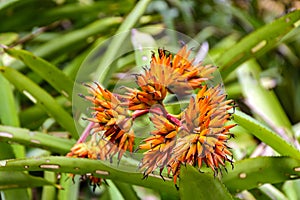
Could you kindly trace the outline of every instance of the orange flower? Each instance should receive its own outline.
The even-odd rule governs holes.
[[[225,166],[225,161],[233,162],[230,158],[231,154],[226,144],[231,135],[228,130],[236,125],[226,125],[224,124],[230,120],[230,114],[226,111],[233,107],[230,100],[225,101],[226,95],[222,93],[220,86],[207,89],[204,85],[195,98],[191,98],[190,103],[186,110],[183,112],[182,125],[178,134],[179,136],[175,145],[171,159],[169,163],[169,172],[172,172],[175,184],[180,168],[180,164],[188,164],[196,166],[200,169],[202,165],[202,162],[206,163],[216,174],[221,166]]]
[[[193,89],[197,88],[201,88],[203,83],[208,80],[212,78],[212,74],[216,69],[216,67],[211,65],[206,65],[204,66],[200,63],[193,64],[194,60],[189,60],[189,56],[191,52],[187,50],[187,46],[183,46],[181,50],[175,55],[172,61],[172,65],[171,65],[174,70],[174,71],[178,72],[180,77],[184,79],[186,84],[187,83]],[[172,80],[171,84],[176,86],[176,80]],[[181,87],[178,87],[179,91]]]
[[[138,110],[147,109],[156,104],[162,105],[162,102],[165,98],[168,92],[176,94],[180,96],[190,94],[193,89],[201,87],[204,81],[206,81],[213,77],[211,75],[217,68],[210,65],[202,66],[201,63],[194,65],[193,60],[189,61],[188,57],[191,53],[187,50],[185,45],[172,59],[172,55],[166,51],[161,49],[158,50],[158,56],[152,55],[151,63],[149,68],[144,68],[145,73],[143,74],[136,75],[136,80],[137,84],[140,88],[140,90],[136,89],[126,88],[125,99],[127,100],[127,104],[130,110]]]
[[[110,157],[118,153],[118,157],[120,160],[124,152],[128,150],[131,152],[133,151],[134,141],[134,133],[131,128],[132,122],[131,116],[122,105],[120,99],[116,94],[112,93],[107,90],[103,89],[100,85],[96,83],[96,87],[94,88],[88,85],[90,89],[91,96],[82,96],[86,99],[94,103],[93,111],[93,117],[87,119],[90,121],[95,123],[93,130],[96,133],[100,133],[104,140],[105,140],[112,144],[106,146],[110,149],[107,151],[108,155],[106,156]],[[104,132],[102,135],[102,130]]]
[[[121,95],[110,92],[96,83],[96,87],[88,86],[91,95],[82,97],[93,103],[92,110],[92,116],[87,119],[91,122],[78,142],[66,156],[71,157],[78,157],[105,160],[110,159],[118,153],[119,162],[125,151],[133,152],[135,135],[132,127],[135,119],[147,113],[152,113],[150,119],[155,128],[137,149],[145,151],[139,167],[144,171],[144,178],[159,168],[161,177],[164,168],[168,168],[168,175],[173,175],[175,186],[180,172],[181,164],[187,164],[201,168],[203,163],[210,167],[216,175],[224,166],[226,161],[232,163],[230,151],[226,144],[231,135],[230,129],[236,125],[228,125],[231,115],[228,110],[232,108],[232,100],[226,100],[226,96],[222,91],[221,86],[208,88],[205,82],[211,78],[216,68],[210,65],[204,66],[200,63],[194,64],[194,60],[189,60],[190,52],[185,45],[174,57],[166,50],[158,49],[158,57],[153,53],[149,68],[144,68],[144,73],[136,75],[136,81],[139,88],[135,89],[125,87],[125,94]],[[193,94],[195,89],[199,90],[197,94],[192,97],[186,109],[177,116],[168,113],[163,102],[168,94],[183,95]],[[89,178],[94,186],[99,185],[102,179],[97,178],[90,175]],[[83,142],[91,132],[92,136],[90,141]]]
[[[155,130],[150,133],[154,136],[149,137],[144,140],[144,144],[139,145],[139,150],[147,150],[144,155],[139,168],[144,169],[144,177],[148,176],[152,172],[157,168],[159,168],[161,173],[164,167],[166,167],[169,161],[172,154],[172,151],[176,141],[176,137],[178,129],[177,125],[171,122],[163,116],[155,114],[150,118],[154,125]]]
[[[78,143],[73,146],[70,152],[66,155],[67,157],[80,158],[87,158],[97,160],[95,159],[105,160],[107,159],[107,155],[109,144],[106,143],[108,142],[101,139],[98,142],[95,135],[94,134],[90,140],[84,143]],[[84,174],[86,175],[81,175],[82,179],[88,178],[90,180],[90,184],[93,186],[93,190],[95,190],[95,187],[101,185],[103,179],[95,177],[89,174]],[[74,180],[75,174],[69,174],[69,177],[71,177],[74,183]]]

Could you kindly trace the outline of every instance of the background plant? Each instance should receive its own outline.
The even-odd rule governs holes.
[[[234,198],[251,199],[299,199],[300,154],[298,149],[300,109],[299,102],[299,27],[300,14],[297,10],[298,1],[292,1],[284,4],[276,1],[226,1],[226,3],[206,1],[120,1],[45,1],[27,0],[17,1],[0,1],[0,41],[1,45],[0,90],[1,94],[0,105],[0,159],[0,186],[2,199],[83,199],[92,197],[118,199],[122,197],[126,199],[138,199],[149,195],[164,199],[178,198],[189,199],[191,195],[204,199],[230,199]],[[188,35],[201,44],[209,44],[208,59],[203,61],[218,66],[229,98],[235,99],[239,108],[233,116],[238,125],[233,130],[236,137],[230,143],[236,161],[234,170],[228,167],[228,174],[224,174],[220,182],[214,178],[212,173],[199,173],[193,168],[183,168],[180,190],[176,190],[172,182],[155,177],[150,177],[146,180],[141,180],[142,174],[136,170],[136,163],[132,164],[108,165],[99,161],[64,157],[79,137],[73,118],[78,120],[80,116],[72,115],[71,101],[73,85],[78,71],[83,62],[94,49],[105,45],[104,40],[116,34],[140,27],[144,34],[136,34],[131,45],[141,44],[145,37],[155,35],[149,25],[169,28]],[[113,89],[121,73],[143,62],[138,51],[121,57],[109,67],[105,62],[116,58],[116,50],[123,45],[125,36],[111,41],[101,57],[101,63],[97,63],[98,81]],[[75,184],[68,178],[66,173],[84,174],[93,173],[108,180],[109,187],[104,185],[93,194],[87,182],[80,183],[75,177]],[[178,44],[178,37],[170,32],[167,36],[174,45]],[[177,103],[170,101],[169,109],[176,109]]]

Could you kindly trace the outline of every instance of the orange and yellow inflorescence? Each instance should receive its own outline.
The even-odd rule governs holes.
[[[199,63],[194,64],[194,60],[189,60],[190,52],[185,45],[175,56],[162,49],[158,49],[158,55],[152,54],[150,66],[144,69],[144,73],[136,75],[136,81],[138,88],[125,88],[125,94],[115,94],[103,88],[95,82],[95,87],[88,85],[91,95],[82,97],[93,103],[92,110],[92,117],[86,119],[92,124],[90,131],[93,137],[87,142],[80,140],[71,150],[67,157],[79,157],[104,160],[110,159],[117,154],[117,159],[121,159],[125,151],[133,152],[135,146],[134,142],[135,138],[133,125],[135,119],[150,112],[150,120],[155,127],[136,149],[143,152],[143,157],[139,166],[146,177],[158,168],[162,177],[163,170],[167,168],[167,174],[173,177],[175,185],[180,173],[180,166],[188,164],[200,168],[205,163],[216,175],[225,165],[226,160],[232,164],[232,155],[226,142],[232,135],[229,131],[235,124],[228,124],[232,115],[227,111],[233,108],[233,100],[227,100],[221,85],[210,87],[205,83],[212,78],[216,67],[209,65],[204,66]],[[168,94],[174,94],[180,97],[190,97],[189,105],[177,116],[165,110],[164,101]],[[91,176],[92,183],[98,185],[102,180]]]

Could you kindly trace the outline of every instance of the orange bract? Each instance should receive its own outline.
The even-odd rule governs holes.
[[[211,74],[216,70],[216,67],[209,65],[203,66],[200,64],[193,65],[193,59],[191,62],[188,58],[191,52],[187,50],[185,45],[172,59],[172,55],[163,49],[158,49],[158,57],[153,52],[151,60],[150,68],[144,68],[145,73],[143,74],[136,75],[136,80],[137,84],[140,88],[140,90],[136,89],[126,88],[127,92],[125,95],[125,99],[127,100],[127,104],[130,110],[136,110],[147,109],[156,104],[162,104],[162,102],[165,98],[168,92],[176,94],[180,96],[190,94],[193,89],[202,87],[203,82],[212,78]]]
[[[146,176],[157,168],[158,168],[162,171],[164,167],[166,167],[171,157],[173,148],[175,144],[176,140],[176,136],[178,129],[178,125],[174,124],[164,117],[156,114],[155,114],[150,118],[153,123],[156,129],[150,133],[154,136],[149,137],[144,140],[144,144],[139,145],[139,149],[144,150],[148,150],[144,154],[140,167],[142,169],[144,169],[144,176]]]
[[[203,162],[205,163],[216,173],[221,166],[225,166],[225,161],[233,162],[229,157],[232,155],[227,146],[226,143],[230,136],[229,129],[236,125],[225,125],[230,119],[230,114],[226,111],[232,108],[231,101],[225,101],[226,95],[222,93],[220,86],[214,87],[208,89],[205,85],[197,94],[196,98],[191,98],[190,103],[188,107],[183,114],[182,125],[178,135],[180,135],[173,150],[172,156],[169,162],[169,171],[171,171],[174,177],[175,183],[180,169],[180,164],[189,164],[201,168]]]
[[[168,167],[168,174],[172,174],[175,184],[180,171],[181,164],[189,164],[201,168],[203,162],[206,163],[216,174],[221,166],[225,166],[225,161],[233,162],[230,158],[231,154],[227,147],[226,143],[230,136],[229,130],[236,125],[225,125],[230,119],[230,115],[227,111],[233,107],[231,99],[226,101],[226,95],[222,93],[221,86],[213,87],[208,89],[204,85],[196,96],[191,98],[189,105],[182,114],[181,122],[179,126],[171,122],[163,116],[154,115],[151,119],[156,129],[151,132],[153,136],[146,138],[143,144],[139,145],[139,149],[146,150],[140,167],[144,170],[144,176],[146,176],[158,168],[162,171],[164,167]]]
[[[139,168],[144,171],[144,178],[159,168],[161,177],[164,168],[168,168],[168,175],[172,175],[175,185],[180,172],[181,164],[187,164],[201,168],[203,162],[216,173],[224,166],[226,161],[232,162],[229,149],[226,144],[231,135],[230,129],[236,125],[228,125],[231,115],[228,110],[232,108],[232,100],[226,100],[226,96],[223,92],[221,86],[212,87],[208,88],[204,81],[211,79],[216,67],[209,65],[204,66],[189,59],[191,53],[185,45],[174,57],[167,51],[158,48],[158,56],[153,53],[149,68],[144,68],[144,73],[136,75],[136,82],[139,88],[125,88],[125,95],[116,94],[104,89],[98,84],[94,87],[88,85],[91,96],[82,96],[87,100],[93,103],[91,117],[87,118],[91,123],[85,134],[91,132],[93,133],[90,141],[76,144],[66,156],[73,157],[81,157],[93,159],[107,160],[116,155],[121,159],[125,151],[133,152],[135,137],[133,127],[135,119],[147,113],[151,114],[150,119],[154,127],[149,136],[143,140],[137,149],[144,151]],[[186,109],[176,116],[168,113],[164,105],[164,101],[168,94],[175,94],[179,97],[193,94],[195,89],[199,90],[191,99]],[[97,184],[101,179],[90,177],[91,181]]]
[[[95,124],[92,130],[97,133],[101,133],[101,137],[109,143],[113,143],[109,146],[108,153],[107,157],[111,157],[117,153],[120,160],[125,151],[133,152],[134,140],[134,133],[131,128],[132,124],[132,120],[130,115],[127,110],[123,107],[119,98],[115,94],[108,91],[104,89],[98,84],[96,84],[96,87],[89,86],[92,96],[85,96],[84,98],[94,103],[92,110],[93,117],[87,119]]]
[[[78,143],[73,146],[70,152],[66,155],[67,157],[80,158],[87,158],[95,160],[98,159],[102,160],[106,160],[108,156],[108,152],[110,148],[110,144],[106,141],[102,139],[98,140],[96,139],[96,135],[93,135],[90,141],[88,141],[84,143]],[[91,185],[96,186],[102,185],[101,184],[103,179],[94,176],[89,174],[90,175],[83,175],[83,178],[88,178],[90,181]],[[68,175],[73,179],[75,175],[73,174]]]

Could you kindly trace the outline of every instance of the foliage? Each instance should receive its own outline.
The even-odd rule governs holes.
[[[142,199],[148,196],[158,199],[189,199],[193,198],[206,199],[300,199],[300,154],[299,148],[300,130],[300,81],[299,77],[300,49],[300,13],[297,1],[285,4],[277,1],[218,1],[142,0],[137,2],[130,0],[121,1],[55,0],[5,0],[0,2],[0,124],[0,181],[1,199],[88,199],[95,197],[102,199]],[[166,177],[164,182],[159,175],[159,171],[149,175],[148,179],[143,179],[143,172],[137,169],[142,157],[139,153],[127,154],[118,162],[117,158],[112,158],[112,162],[79,158],[71,158],[65,157],[82,133],[87,124],[82,118],[89,117],[89,103],[78,97],[79,93],[86,93],[86,88],[82,86],[82,82],[97,81],[110,90],[114,90],[120,86],[131,86],[126,75],[135,74],[137,69],[149,64],[152,52],[162,47],[174,54],[180,47],[180,41],[186,42],[197,62],[204,58],[203,63],[217,65],[220,73],[209,84],[215,85],[223,79],[228,98],[235,100],[237,107],[232,111],[233,123],[239,124],[231,129],[235,136],[229,142],[234,160],[233,167],[228,163],[222,174],[215,174],[206,167],[202,167],[200,172],[188,165],[182,167],[177,191],[171,178]],[[188,99],[177,100],[171,96],[165,99],[165,106],[169,113],[177,114],[188,105]],[[83,178],[90,174],[97,178],[105,178],[107,183],[94,188],[85,180],[79,180],[80,176],[70,177],[69,173],[81,175]],[[136,129],[141,133],[152,131],[148,121],[149,115],[139,119]],[[166,176],[167,171],[163,171],[161,175]],[[143,139],[142,134],[136,145]]]

